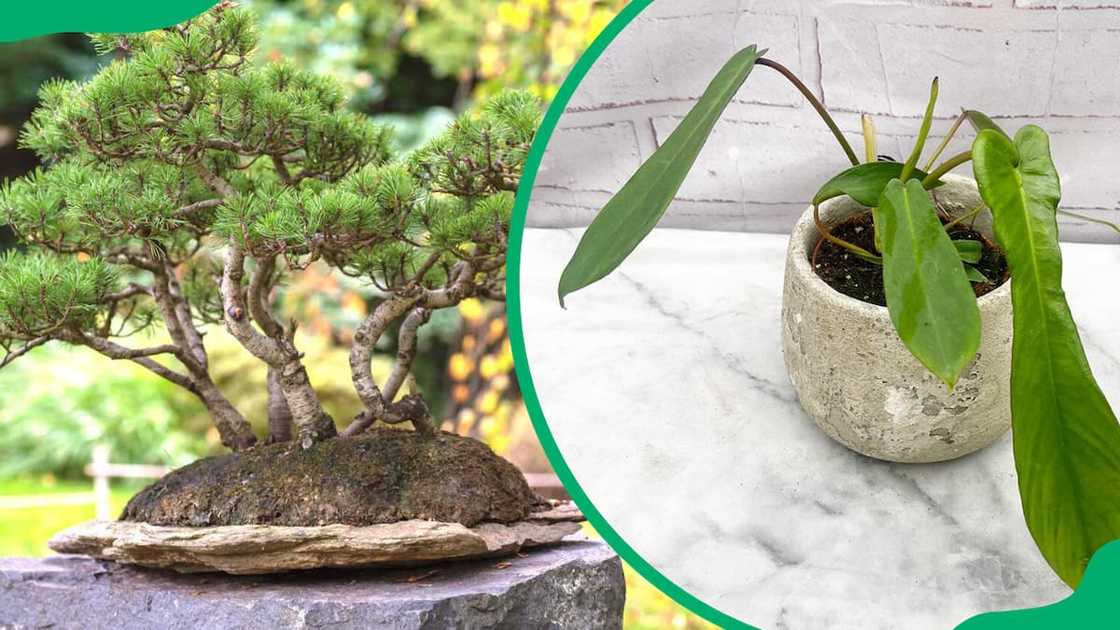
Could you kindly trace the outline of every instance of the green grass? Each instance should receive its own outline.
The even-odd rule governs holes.
[[[0,556],[44,556],[52,553],[46,543],[54,534],[63,529],[94,518],[94,504],[84,505],[67,505],[44,508],[27,508],[9,509],[0,507]],[[0,480],[0,497],[11,496],[77,493],[87,493],[92,491],[92,483],[79,481],[53,481],[47,480],[30,479]],[[112,488],[112,502],[114,514],[120,513],[127,501],[140,488],[138,484],[115,483]]]

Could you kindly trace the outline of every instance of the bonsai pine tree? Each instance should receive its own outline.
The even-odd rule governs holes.
[[[437,427],[419,393],[397,398],[416,351],[416,333],[435,309],[451,307],[470,296],[503,300],[506,235],[520,172],[540,116],[540,103],[524,93],[502,93],[477,112],[465,114],[443,135],[409,156],[394,156],[390,130],[346,109],[342,88],[332,81],[283,63],[251,64],[256,38],[251,14],[225,1],[192,21],[163,30],[140,34],[93,36],[98,50],[118,57],[86,83],[55,81],[41,88],[41,105],[21,135],[22,144],[38,153],[46,166],[27,177],[5,184],[0,194],[0,223],[11,223],[25,249],[0,257],[0,368],[49,341],[83,346],[113,359],[130,360],[195,394],[206,406],[225,446],[238,451],[256,444],[249,422],[214,385],[203,336],[223,327],[268,368],[268,441],[297,440],[303,448],[339,434],[310,384],[295,341],[297,322],[280,320],[271,300],[288,275],[318,261],[375,287],[380,300],[356,332],[350,358],[354,385],[365,409],[345,431],[354,436],[376,423],[411,423],[420,433],[435,434]],[[398,356],[388,380],[378,385],[371,372],[371,359],[379,339],[399,323]],[[142,347],[127,338],[161,324],[170,342]]]

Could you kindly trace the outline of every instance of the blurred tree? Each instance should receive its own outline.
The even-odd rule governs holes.
[[[102,63],[85,35],[64,34],[37,38],[23,42],[0,44],[0,178],[22,174],[38,163],[33,151],[19,149],[16,142],[19,128],[27,119],[37,103],[38,90],[43,83],[53,78],[82,78],[92,75]]]
[[[86,36],[74,34],[61,34],[33,39],[24,42],[0,44],[0,180],[21,175],[38,165],[38,159],[33,151],[21,149],[17,145],[18,130],[29,117],[37,102],[37,94],[41,85],[49,79],[59,77],[76,79],[89,76],[99,67],[100,61]],[[15,245],[14,235],[7,226],[0,225],[0,253]]]
[[[472,99],[479,100],[505,88],[528,89],[546,101],[551,99],[574,61],[623,6],[627,0],[252,0],[251,5],[264,15],[261,50],[266,58],[295,58],[319,72],[331,74],[353,90],[356,108],[372,113],[391,111],[414,112],[441,105],[462,111]]]
[[[504,452],[508,446],[512,416],[521,399],[516,380],[506,324],[505,304],[472,299],[461,303],[458,310],[463,320],[456,344],[457,350],[448,360],[448,373],[451,379],[451,403],[446,417],[450,430],[486,441],[497,451]]]
[[[197,433],[183,430],[190,416],[205,410],[188,395],[184,396],[178,387],[157,378],[146,378],[143,369],[127,363],[111,362],[91,353],[74,353],[62,348],[46,348],[25,363],[12,366],[16,373],[5,377],[19,380],[20,388],[0,388],[0,467],[0,479],[47,474],[63,478],[81,479],[83,467],[90,461],[93,444],[106,444],[122,462],[183,466],[208,453],[205,422]],[[51,379],[38,377],[49,366]]]
[[[453,77],[458,81],[460,99],[472,93],[475,98],[485,98],[505,87],[528,89],[547,102],[554,97],[559,85],[579,55],[628,1],[621,0],[415,0],[405,18],[409,27],[403,39],[406,49],[428,60],[438,76]]]
[[[260,14],[262,20],[260,51],[262,60],[287,59],[320,73],[331,75],[351,91],[351,108],[371,114],[393,112],[413,114],[438,106],[449,107],[454,103],[456,82],[437,78],[423,59],[413,57],[403,49],[402,40],[413,4],[413,0],[250,0],[247,4]]]

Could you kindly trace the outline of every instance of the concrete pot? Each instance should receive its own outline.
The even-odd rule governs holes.
[[[783,350],[787,369],[803,409],[827,435],[851,449],[873,458],[904,463],[936,462],[960,457],[989,445],[1010,429],[1010,378],[1012,325],[1010,281],[979,299],[983,335],[976,359],[966,368],[952,393],[917,361],[903,345],[892,326],[887,309],[851,298],[831,288],[811,270],[810,256],[819,238],[809,207],[795,226],[790,240],[787,254],[782,313]],[[981,202],[973,180],[947,175],[944,185],[932,191],[937,205],[951,215],[961,215]],[[820,209],[823,221],[830,226],[867,209],[845,196],[825,202]],[[975,229],[992,238],[991,219],[986,211],[976,220]]]

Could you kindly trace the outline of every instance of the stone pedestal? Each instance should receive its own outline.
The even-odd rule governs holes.
[[[507,558],[394,570],[317,570],[266,576],[231,576],[219,574],[182,574],[126,566],[79,556],[56,556],[38,559],[0,558],[0,628],[163,629],[259,629],[329,627],[333,630],[357,629],[526,628],[620,629],[625,593],[621,561],[605,544],[577,540]]]

